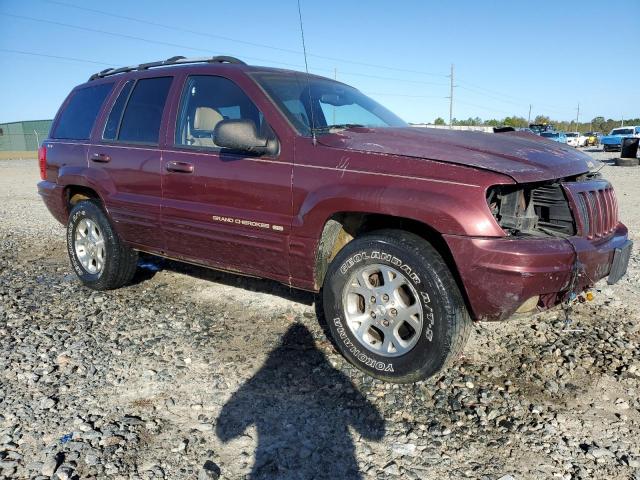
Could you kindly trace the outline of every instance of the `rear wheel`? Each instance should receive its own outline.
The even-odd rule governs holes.
[[[75,272],[84,285],[95,290],[106,290],[119,288],[130,282],[136,270],[138,256],[137,252],[123,243],[116,234],[99,202],[95,200],[85,200],[76,204],[70,214],[67,229],[67,248],[70,259]]]
[[[352,364],[374,377],[393,382],[404,383],[419,381],[433,375],[460,354],[470,330],[471,321],[456,283],[444,260],[433,247],[416,235],[403,231],[388,230],[371,233],[353,240],[342,249],[331,264],[326,276],[322,294],[325,317],[337,348]]]

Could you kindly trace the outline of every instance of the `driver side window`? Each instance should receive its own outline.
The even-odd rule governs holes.
[[[252,120],[256,126],[257,133],[267,136],[271,131],[262,113],[241,89],[233,82],[225,78],[211,75],[193,75],[188,77],[183,91],[176,123],[175,145],[195,148],[218,149],[213,139],[213,133],[217,124],[223,120],[234,119]]]

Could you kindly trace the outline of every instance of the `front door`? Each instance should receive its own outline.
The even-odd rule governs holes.
[[[163,222],[168,256],[230,270],[272,278],[285,282],[289,280],[288,239],[291,223],[291,183],[292,165],[290,152],[273,157],[245,155],[221,150],[211,138],[217,122],[227,119],[251,119],[263,135],[275,135],[261,112],[240,87],[227,78],[211,75],[192,75],[186,77],[176,115],[175,138],[169,141],[162,158]]]

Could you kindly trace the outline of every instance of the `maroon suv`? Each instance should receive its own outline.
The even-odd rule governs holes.
[[[605,276],[613,284],[625,273],[631,249],[626,227],[620,222],[613,188],[594,169],[589,157],[563,145],[523,133],[486,133],[412,128],[388,110],[350,86],[328,79],[293,71],[251,66],[229,56],[193,60],[175,57],[166,61],[99,72],[70,93],[55,118],[50,135],[41,148],[39,192],[54,217],[67,226],[68,252],[75,272],[86,286],[98,290],[118,288],[131,281],[140,251],[223,270],[272,279],[294,287],[321,293],[323,309],[336,345],[349,361],[371,375],[388,381],[411,382],[433,375],[462,349],[472,320],[502,320],[515,313],[558,306]]]

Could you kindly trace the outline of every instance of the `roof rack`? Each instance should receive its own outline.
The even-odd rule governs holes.
[[[90,81],[121,73],[123,73],[138,70],[146,70],[150,68],[174,65],[197,63],[224,63],[246,65],[246,63],[234,57],[228,56],[201,57],[197,58],[187,58],[183,56],[175,56],[168,59],[159,61],[140,64],[135,66],[131,66],[115,68],[108,68],[92,75],[89,79]]]

